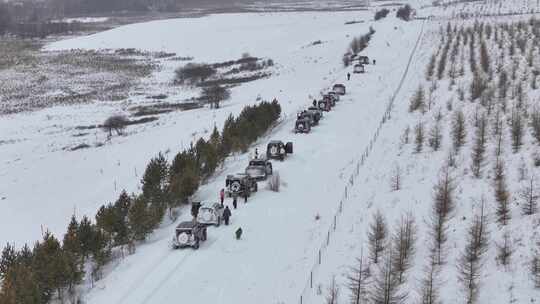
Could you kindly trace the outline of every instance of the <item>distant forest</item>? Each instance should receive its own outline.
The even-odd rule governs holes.
[[[56,22],[66,17],[81,17],[101,15],[110,15],[114,13],[145,12],[177,12],[187,8],[201,7],[209,5],[220,6],[229,5],[240,2],[251,2],[251,0],[45,0],[41,1],[29,0],[0,0],[0,35],[8,33],[24,36],[45,36],[49,34],[66,32],[76,30],[81,25]]]

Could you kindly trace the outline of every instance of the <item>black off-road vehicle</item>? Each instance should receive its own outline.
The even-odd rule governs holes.
[[[331,92],[328,92],[328,95],[332,96],[335,100],[336,102],[340,100],[340,95],[337,93],[333,91],[329,91]]]
[[[250,177],[247,173],[238,173],[234,175],[228,175],[226,179],[226,193],[228,197],[237,196],[244,196],[245,193],[249,197],[252,192],[257,192],[258,188],[257,182],[255,178]]]
[[[191,247],[198,250],[201,241],[206,241],[207,237],[207,230],[206,225],[193,221],[187,221],[179,224],[178,225],[175,230],[175,236],[173,237],[172,244],[173,249]]]
[[[369,65],[370,63],[369,57],[367,56],[359,56],[358,59],[358,63],[364,65]]]
[[[295,127],[295,133],[309,133],[311,130],[311,121],[309,118],[305,117],[304,118],[300,118],[296,120]]]
[[[327,100],[319,100],[318,102],[318,106],[319,110],[323,111],[328,112],[331,110],[331,102],[330,102]]]
[[[293,152],[293,143],[288,141],[285,145],[282,141],[271,141],[267,146],[267,152],[266,150],[267,159],[277,159],[283,161],[286,155],[288,154],[292,154]]]

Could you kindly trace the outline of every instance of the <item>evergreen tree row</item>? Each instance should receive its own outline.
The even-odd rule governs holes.
[[[82,282],[85,276],[93,282],[100,279],[103,266],[112,258],[114,252],[123,255],[126,247],[129,253],[134,252],[136,243],[145,240],[150,233],[159,226],[167,211],[172,215],[175,207],[188,202],[189,197],[196,192],[200,184],[213,174],[217,168],[230,153],[245,152],[251,143],[264,134],[280,117],[281,107],[276,99],[272,102],[263,102],[257,105],[245,107],[238,117],[229,115],[220,134],[216,126],[208,140],[201,138],[187,149],[178,153],[170,164],[161,152],[149,162],[142,178],[142,193],[130,195],[124,190],[115,202],[101,206],[96,214],[94,223],[85,215],[79,222],[74,215],[61,242],[48,232],[31,248],[27,245],[18,250],[11,244],[5,245],[0,258],[0,304],[32,304],[47,303],[54,298],[58,298],[63,303],[67,296],[71,303],[77,303],[76,285]]]

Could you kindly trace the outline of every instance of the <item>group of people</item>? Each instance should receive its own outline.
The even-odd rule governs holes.
[[[229,221],[232,214],[230,209],[229,206],[225,206],[225,208],[223,212],[223,218],[225,225],[229,226]],[[219,194],[221,206],[223,207],[224,203],[225,195],[225,191],[222,187]],[[241,227],[239,227],[235,232],[236,239],[240,239],[243,231]],[[234,209],[237,209],[237,197],[235,193],[233,196],[233,205]],[[247,202],[247,194],[244,195],[245,202]]]

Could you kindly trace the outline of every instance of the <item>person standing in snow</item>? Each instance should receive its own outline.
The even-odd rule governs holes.
[[[193,221],[196,221],[198,216],[200,206],[201,206],[200,202],[193,202],[192,204],[191,213],[193,217]]]
[[[377,60],[373,59],[373,65],[376,65],[376,61]]]
[[[247,203],[248,199],[248,193],[249,192],[245,191],[243,192],[244,202],[245,203]]]
[[[317,102],[315,98],[313,101],[313,106],[316,107],[317,106]]]
[[[258,149],[259,148],[255,148],[255,159],[258,159],[259,158]]]
[[[224,198],[225,194],[223,187],[220,191],[219,195],[220,197],[221,206],[223,207],[224,202]]]
[[[236,239],[239,240],[240,240],[240,239],[242,235],[243,231],[241,227],[240,227],[235,231]]]
[[[235,192],[233,195],[233,205],[234,209],[237,209],[237,195]]]
[[[223,217],[225,225],[229,225],[229,220],[231,216],[232,215],[230,210],[228,206],[226,206],[224,211],[223,212]]]
[[[347,80],[350,80],[351,75],[349,74],[351,73],[347,73]]]

